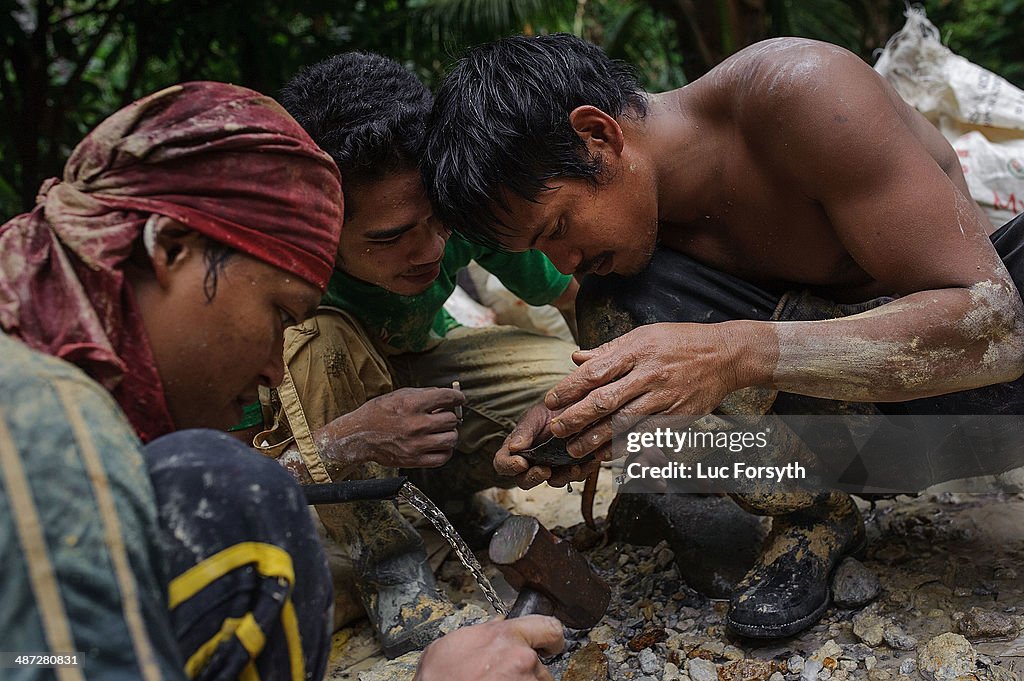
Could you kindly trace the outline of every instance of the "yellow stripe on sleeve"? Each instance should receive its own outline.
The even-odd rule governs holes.
[[[294,583],[294,570],[291,557],[287,552],[275,545],[258,542],[243,542],[231,546],[204,560],[172,580],[168,589],[169,607],[173,609],[215,581],[233,570],[245,565],[254,564],[260,575],[270,577],[285,579],[290,585]]]

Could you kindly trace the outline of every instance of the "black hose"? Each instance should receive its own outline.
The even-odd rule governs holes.
[[[316,484],[302,485],[308,505],[341,503],[366,500],[381,500],[394,498],[408,479],[403,476],[390,478],[346,481]]]

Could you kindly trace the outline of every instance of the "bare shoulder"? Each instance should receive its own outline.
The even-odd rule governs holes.
[[[802,38],[785,37],[761,41],[745,48],[727,59],[701,79],[708,87],[728,97],[737,117],[755,117],[758,124],[764,124],[762,116],[770,112],[779,113],[779,107],[792,114],[799,114],[801,109],[813,110],[826,100],[848,97],[889,99],[883,79],[856,55],[838,45]]]

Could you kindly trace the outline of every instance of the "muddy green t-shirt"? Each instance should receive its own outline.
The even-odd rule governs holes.
[[[458,323],[442,306],[455,289],[457,272],[474,260],[499,279],[505,287],[528,304],[541,305],[550,303],[563,293],[570,283],[571,276],[561,274],[541,252],[504,253],[471,243],[453,234],[447,243],[441,263],[439,276],[427,290],[415,296],[402,296],[354,278],[338,269],[334,271],[322,302],[349,311],[362,322],[370,336],[380,340],[389,353],[420,352],[434,347]]]

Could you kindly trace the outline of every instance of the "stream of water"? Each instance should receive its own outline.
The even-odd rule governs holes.
[[[407,482],[399,489],[399,497],[406,501],[430,521],[441,535],[449,542],[458,558],[474,578],[483,594],[497,613],[504,616],[508,615],[508,609],[484,573],[480,564],[473,553],[442,512],[430,499],[411,483]]]

